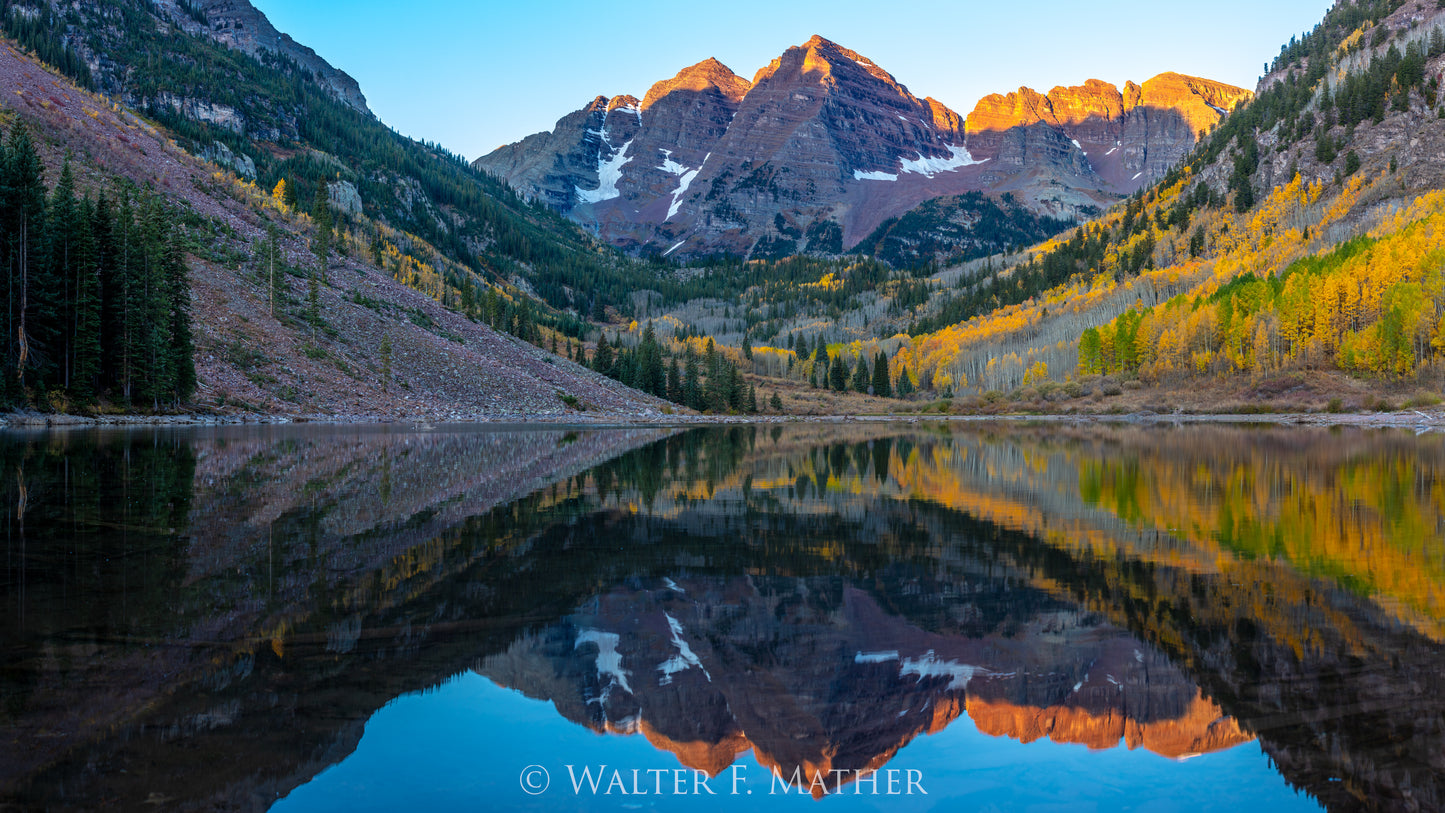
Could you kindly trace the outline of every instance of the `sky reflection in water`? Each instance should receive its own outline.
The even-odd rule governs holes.
[[[1319,804],[1287,787],[1255,743],[1180,761],[1122,747],[1102,751],[1044,741],[1027,744],[982,734],[966,719],[910,744],[886,767],[900,771],[897,796],[888,795],[886,779],[876,787],[850,787],[819,802],[778,786],[750,754],[739,757],[739,771],[726,771],[706,783],[716,795],[710,797],[689,780],[675,793],[677,762],[639,736],[599,735],[562,720],[548,703],[527,698],[473,673],[463,673],[435,690],[399,697],[371,718],[356,752],[273,806],[275,813],[417,809],[458,812],[486,807],[521,810],[735,810],[743,801],[752,809],[841,810],[1038,810],[1042,809],[1188,811],[1259,809],[1285,811],[1321,809]],[[630,791],[633,768],[640,769],[642,796],[594,793],[586,782],[576,793],[565,769],[568,763],[579,773],[584,765],[620,769]],[[524,794],[520,784],[521,771],[537,764],[549,769],[550,786],[535,796]],[[903,796],[909,769],[921,772],[924,795]],[[664,794],[658,797],[650,769],[662,770]]]

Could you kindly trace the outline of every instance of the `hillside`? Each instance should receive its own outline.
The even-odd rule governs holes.
[[[284,181],[288,200],[306,210],[323,181],[335,209],[422,240],[447,261],[434,270],[459,300],[466,287],[490,286],[543,300],[556,309],[587,313],[596,306],[616,306],[626,297],[620,292],[656,277],[625,261],[549,209],[525,203],[500,182],[471,168],[443,147],[404,138],[372,116],[355,81],[273,27],[247,0],[162,0],[83,0],[63,5],[49,1],[29,7],[3,0],[0,13],[7,34],[81,85],[135,110],[161,126],[188,152],[208,158],[268,192]],[[556,323],[576,337],[582,326],[559,317]],[[411,254],[408,240],[391,241],[403,256]],[[418,255],[414,259],[436,265],[432,258]]]
[[[149,121],[94,93],[77,88],[4,42],[0,47],[0,86],[5,89],[0,117],[7,130],[22,124],[33,134],[50,185],[68,156],[80,191],[118,196],[151,190],[174,208],[188,245],[198,387],[194,404],[204,409],[237,414],[260,413],[323,418],[399,418],[426,421],[576,415],[579,408],[608,413],[657,414],[661,403],[442,306],[445,291],[435,285],[427,294],[396,279],[400,276],[418,278],[426,268],[393,252],[374,263],[364,236],[371,229],[410,246],[414,256],[437,256],[426,243],[355,215],[337,237],[337,253],[318,287],[319,323],[307,319],[307,273],[317,263],[310,250],[316,228],[307,215],[185,151]],[[273,308],[263,245],[269,227],[276,229],[279,298]],[[383,336],[392,349],[389,364],[382,349]]]

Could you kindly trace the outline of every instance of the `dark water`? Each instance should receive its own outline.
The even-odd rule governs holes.
[[[0,437],[0,512],[6,525],[0,588],[0,810],[728,810],[749,807],[802,810],[1439,810],[1445,807],[1445,436],[1407,432],[1277,428],[875,424],[690,430],[270,429],[16,434]]]

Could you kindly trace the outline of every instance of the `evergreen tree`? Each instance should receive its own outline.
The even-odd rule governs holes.
[[[747,412],[750,414],[757,414],[759,410],[756,394],[755,386],[750,383],[748,387],[747,404]]]
[[[101,363],[101,261],[96,231],[93,227],[96,219],[95,205],[88,195],[82,201],[79,214],[81,224],[77,246],[77,273],[75,278],[74,331],[74,347],[69,387],[71,397],[81,404],[89,404],[95,399]]]
[[[685,398],[684,387],[680,367],[675,356],[671,361],[667,375],[666,398],[674,403],[685,404]]]
[[[855,391],[862,394],[867,394],[871,381],[871,376],[864,358],[860,351],[852,376],[852,386]]]
[[[277,263],[280,253],[279,234],[274,224],[267,224],[267,237],[264,246],[264,260],[267,283],[270,315],[275,318],[277,300],[284,302],[286,289],[284,268],[278,270]]]
[[[772,410],[776,412],[781,412],[783,408],[783,403],[778,392],[776,390],[772,395],[769,403]]]
[[[904,399],[914,392],[914,386],[910,376],[907,370],[902,370],[899,376],[897,386],[897,398]]]
[[[166,305],[168,312],[168,342],[170,371],[168,377],[171,388],[168,394],[177,406],[190,399],[195,390],[197,381],[194,363],[194,349],[191,329],[190,290],[187,268],[184,261],[184,254],[179,235],[172,230],[164,250],[163,263]]]
[[[310,329],[310,336],[313,342],[315,341],[316,333],[321,321],[320,296],[320,280],[316,268],[310,268],[308,272],[308,285],[306,311],[306,316]]]
[[[607,343],[605,331],[600,334],[594,355],[593,366],[594,371],[603,375],[611,376],[613,369],[614,361],[611,346]]]
[[[700,373],[697,357],[689,343],[685,356],[683,390],[683,403],[688,407],[701,412],[705,407],[703,390],[699,381]]]
[[[370,246],[370,252],[373,265],[379,268],[384,268],[384,246],[382,238],[379,231],[373,237]],[[467,282],[467,291],[470,292],[471,287],[469,279]]]
[[[328,184],[324,181],[318,184],[312,211],[312,217],[316,228],[311,247],[316,259],[321,283],[327,281],[333,232],[333,221],[329,203]]]
[[[657,341],[652,323],[649,321],[644,330],[642,341],[637,347],[634,374],[636,382],[634,386],[638,389],[653,395],[662,396],[666,395],[666,385],[665,372],[660,347]]]
[[[829,382],[830,388],[837,392],[841,392],[845,390],[847,385],[847,371],[842,361],[840,352],[835,356],[833,356],[829,367]]]
[[[32,348],[29,325],[30,300],[38,266],[45,221],[45,192],[42,166],[27,129],[20,123],[12,128],[5,152],[5,162],[0,191],[4,198],[4,215],[0,230],[4,234],[8,293],[7,348],[5,370],[7,402],[16,404],[23,395],[26,371]]]
[[[390,384],[393,347],[388,333],[384,332],[380,342],[379,351],[381,366],[381,380],[383,392],[387,392]]]
[[[132,318],[137,318],[138,350],[136,368],[139,386],[136,395],[153,410],[158,410],[163,399],[168,400],[175,383],[170,347],[169,324],[168,269],[166,259],[169,219],[159,199],[152,198],[146,201],[141,210],[140,231],[141,255],[138,263],[137,308]]]
[[[118,391],[123,402],[132,402],[136,393],[137,363],[140,356],[141,285],[140,274],[141,239],[136,226],[134,204],[128,195],[122,193],[113,218],[112,241],[109,252],[102,251],[103,257],[109,254],[109,261],[102,266],[111,270],[103,281],[102,325],[103,343],[102,376],[108,386]]]
[[[880,351],[876,357],[872,377],[872,387],[874,396],[887,398],[892,397],[892,391],[886,354]]]
[[[70,163],[66,159],[59,179],[52,191],[46,219],[46,259],[36,292],[32,339],[44,351],[36,365],[36,385],[42,390],[61,388],[69,391],[74,370],[77,317],[75,306],[78,300],[80,265],[78,254],[82,228],[80,205],[76,198]]]
[[[637,371],[635,353],[626,348],[617,351],[612,377],[616,380],[629,386],[635,386],[637,382],[636,377]]]
[[[736,367],[730,363],[724,363],[718,376],[721,385],[716,388],[716,400],[714,406],[714,412],[742,412],[745,406],[745,391]]]

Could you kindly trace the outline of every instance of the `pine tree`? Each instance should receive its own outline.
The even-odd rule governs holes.
[[[614,364],[614,360],[611,348],[607,341],[605,331],[599,337],[593,360],[593,369],[603,375],[611,376]]]
[[[829,385],[834,391],[841,392],[846,389],[847,381],[847,371],[842,361],[840,351],[838,355],[833,356],[829,368]]]
[[[642,340],[636,351],[635,368],[636,388],[653,395],[662,396],[666,394],[666,381],[660,346],[657,341],[652,323],[649,321],[644,331]]]
[[[899,375],[897,387],[897,397],[901,399],[907,398],[914,390],[914,386],[908,371],[904,370]]]
[[[876,357],[872,377],[872,387],[874,396],[888,398],[893,396],[890,381],[887,356],[880,351]]]
[[[321,322],[320,297],[320,281],[316,268],[308,269],[308,285],[306,315],[307,321],[310,327],[310,337],[314,343],[316,332]]]
[[[378,268],[384,268],[384,262],[385,258],[383,241],[379,230],[373,237],[369,247],[372,261],[374,266]],[[470,280],[467,280],[467,292],[470,293],[471,289]]]
[[[391,380],[393,347],[388,333],[384,332],[380,342],[379,351],[381,366],[381,380],[383,392],[388,392]]]
[[[138,395],[142,403],[149,402],[151,410],[158,410],[163,399],[168,400],[175,383],[170,345],[167,251],[169,217],[159,199],[152,198],[146,201],[141,212],[139,273],[137,307],[131,317],[139,321],[135,327],[139,339],[137,373]]]
[[[860,353],[857,359],[852,378],[853,389],[860,394],[867,394],[871,381],[871,375],[863,355]]]
[[[70,162],[66,160],[47,207],[46,228],[46,256],[33,293],[32,338],[43,351],[35,366],[35,382],[43,391],[59,387],[69,391],[74,362],[76,314],[74,308],[80,272],[76,254],[81,230],[79,203],[75,196]]]
[[[100,258],[94,226],[96,218],[94,202],[87,195],[82,201],[79,213],[80,226],[77,247],[74,316],[74,347],[69,389],[71,397],[79,404],[88,404],[94,401],[100,371],[101,349],[101,279]]]
[[[285,291],[285,272],[284,268],[278,270],[277,263],[280,253],[279,234],[274,224],[267,224],[267,236],[263,246],[263,272],[266,276],[268,293],[270,317],[275,318],[276,306],[278,299],[284,303]]]
[[[3,192],[5,216],[0,228],[5,240],[8,298],[6,381],[6,401],[16,403],[23,397],[26,371],[32,350],[28,321],[29,302],[40,253],[39,247],[44,230],[45,196],[42,166],[27,129],[20,123],[11,130],[0,188]]]
[[[772,410],[776,412],[781,412],[783,408],[783,403],[778,392],[776,390],[772,395],[769,403]]]
[[[163,259],[167,305],[169,363],[171,367],[169,374],[170,393],[176,405],[188,401],[195,391],[197,381],[194,363],[194,348],[191,330],[190,287],[180,237],[173,229],[167,242]]]
[[[103,379],[108,379],[108,384],[118,389],[122,400],[133,404],[136,393],[137,369],[141,345],[139,328],[141,296],[140,269],[141,243],[136,225],[133,203],[128,195],[122,194],[113,217],[112,242],[109,252],[102,251],[102,256],[109,254],[109,261],[102,266],[112,270],[103,281],[102,330],[104,338],[102,363]]]
[[[681,372],[677,359],[673,357],[668,369],[666,391],[666,398],[675,403],[683,404],[685,396]]]
[[[747,404],[747,412],[750,414],[755,414],[759,411],[755,387],[751,382],[748,387]]]
[[[689,344],[685,356],[683,390],[683,403],[688,407],[701,412],[704,408],[704,393],[699,380],[700,374],[697,357]]]
[[[311,247],[316,258],[321,283],[327,281],[333,232],[334,226],[329,203],[328,184],[323,180],[318,186],[315,199],[313,203],[312,216],[316,228]]]

